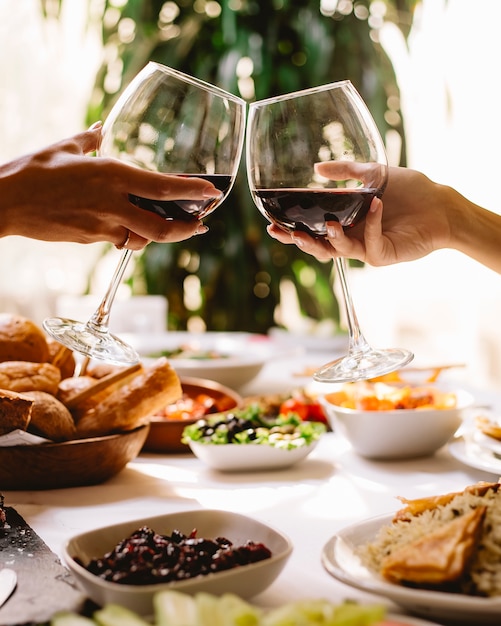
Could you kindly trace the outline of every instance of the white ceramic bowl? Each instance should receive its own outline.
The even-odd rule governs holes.
[[[259,471],[282,469],[289,467],[305,459],[315,448],[319,440],[308,445],[302,446],[289,450],[261,444],[218,444],[202,443],[190,440],[189,445],[193,453],[210,468],[221,471],[232,472]]]
[[[97,604],[118,603],[142,615],[153,615],[153,594],[167,589],[191,593],[204,592],[220,595],[227,592],[236,594],[244,598],[250,598],[265,590],[281,572],[292,551],[292,543],[285,535],[259,521],[243,515],[219,510],[192,510],[125,522],[82,533],[71,538],[64,547],[63,558],[82,590]],[[145,585],[132,585],[109,582],[91,573],[74,559],[78,558],[84,564],[112,550],[119,542],[144,525],[161,534],[171,534],[175,529],[187,535],[196,529],[197,537],[211,539],[226,537],[236,546],[242,545],[249,540],[266,545],[272,553],[271,558],[239,567],[182,581]]]
[[[144,359],[182,348],[190,347],[194,352],[193,359],[166,355],[173,367],[181,378],[200,378],[212,380],[234,389],[238,389],[255,378],[269,360],[277,355],[278,349],[272,340],[266,336],[250,333],[228,333],[220,332],[192,333],[180,331],[149,335],[123,336],[132,345]],[[215,354],[213,358],[200,358],[200,354],[211,351]],[[200,353],[197,358],[196,350]]]
[[[346,438],[352,446],[355,452],[364,457],[375,459],[397,459],[412,458],[431,455],[447,443],[461,425],[466,409],[473,404],[473,396],[464,390],[450,390],[457,395],[457,404],[455,408],[445,409],[414,409],[378,410],[372,411],[347,408],[336,405],[329,401],[330,393],[318,397],[324,409],[331,428]]]

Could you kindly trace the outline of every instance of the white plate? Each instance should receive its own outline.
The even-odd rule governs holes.
[[[491,451],[495,454],[501,459],[501,441],[483,433],[480,429],[476,428],[471,434],[471,440],[482,448],[485,448]]]
[[[305,459],[315,448],[318,443],[318,439],[309,445],[289,450],[261,444],[206,444],[190,440],[189,445],[194,454],[210,468],[222,471],[260,471],[282,469],[289,467]]]
[[[154,593],[164,590],[176,590],[192,594],[203,591],[217,595],[227,592],[236,594],[244,598],[249,598],[265,590],[281,572],[292,551],[292,544],[286,536],[261,522],[240,514],[216,510],[193,510],[125,522],[76,535],[67,542],[63,551],[64,560],[84,592],[97,604],[118,603],[142,615],[153,615],[152,601]],[[142,526],[147,526],[158,533],[169,534],[176,530],[188,535],[196,528],[197,537],[211,539],[226,537],[236,546],[242,545],[249,540],[266,545],[272,551],[272,558],[220,572],[192,578],[184,581],[144,585],[126,585],[103,580],[75,561],[76,556],[85,564],[111,550],[121,541]]]
[[[250,333],[241,333],[207,332],[198,334],[180,331],[180,332],[157,333],[150,335],[123,335],[124,339],[134,347],[142,357],[146,359],[163,350],[171,351],[187,345],[194,350],[207,351],[211,350],[225,356],[220,358],[209,358],[205,359],[173,357],[169,359],[173,367],[180,377],[190,377],[210,379],[232,388],[236,389],[249,382],[257,376],[265,364],[272,358],[278,357],[284,351],[283,347],[278,347],[268,336]]]
[[[448,445],[448,450],[452,456],[464,464],[476,469],[484,471],[497,477],[501,476],[501,458],[491,449],[487,447],[479,445],[469,436],[465,435],[454,438]]]
[[[391,523],[394,515],[386,515],[370,519],[343,529],[329,540],[322,550],[322,563],[327,571],[338,580],[352,587],[390,599],[407,610],[422,617],[471,625],[476,624],[500,624],[501,598],[483,598],[451,593],[413,589],[390,583],[369,571],[361,562],[356,553],[358,547],[374,539],[380,527]]]

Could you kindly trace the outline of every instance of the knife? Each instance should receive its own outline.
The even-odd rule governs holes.
[[[15,571],[11,569],[7,568],[0,569],[0,606],[1,608],[11,595],[15,588],[17,584],[17,575]]]

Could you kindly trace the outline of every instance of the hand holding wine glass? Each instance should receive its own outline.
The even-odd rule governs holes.
[[[133,166],[157,172],[210,181],[219,192],[205,199],[182,199],[162,201],[130,194],[128,199],[142,209],[155,212],[165,219],[189,221],[203,219],[219,206],[231,189],[237,174],[244,140],[246,104],[243,100],[217,87],[157,63],[150,62],[131,82],[113,107],[104,124],[99,155],[116,158]],[[86,323],[57,317],[44,320],[43,327],[56,340],[83,355],[117,364],[130,364],[138,361],[139,357],[133,348],[109,332],[108,324],[113,300],[132,253],[127,247],[127,232],[119,262],[106,294],[95,312]]]
[[[382,195],[387,179],[387,159],[383,143],[374,121],[361,97],[348,80],[251,103],[249,115],[246,150],[247,169],[250,189],[257,207],[268,220],[288,232],[303,231],[316,238],[326,238],[326,222],[338,221],[346,231],[363,220],[374,197]],[[334,260],[344,297],[349,335],[349,347],[347,355],[324,366],[314,374],[315,380],[322,382],[344,382],[373,378],[400,368],[412,360],[413,356],[408,350],[394,349],[375,350],[369,346],[360,329],[346,278],[345,259],[338,258]],[[318,163],[340,163],[338,180],[322,176],[319,172]],[[354,166],[364,173],[356,177],[353,172]]]

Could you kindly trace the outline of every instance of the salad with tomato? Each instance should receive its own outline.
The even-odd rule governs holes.
[[[257,404],[253,404],[245,408],[231,411],[223,415],[209,416],[185,427],[183,431],[182,442],[188,444],[192,441],[209,444],[242,444],[265,445],[287,449],[293,449],[309,445],[327,431],[324,423],[304,420],[296,413],[290,412],[286,414],[270,415],[265,408]]]

